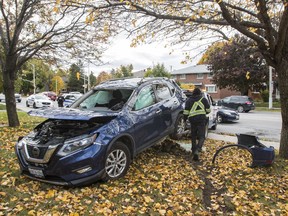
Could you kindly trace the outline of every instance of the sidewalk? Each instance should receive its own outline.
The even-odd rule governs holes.
[[[226,141],[224,142],[235,143],[235,145],[238,141],[236,135],[234,136],[224,135],[210,132],[209,134],[208,132],[208,139],[219,140]],[[268,141],[262,140],[260,138],[261,143],[267,146],[268,147],[272,146],[276,149],[274,150],[279,150],[280,144],[279,142]],[[190,151],[191,149],[191,144],[185,144],[179,143],[181,147],[185,149],[186,150]]]

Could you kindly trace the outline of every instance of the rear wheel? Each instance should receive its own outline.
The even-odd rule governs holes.
[[[217,119],[216,119],[214,124],[211,128],[211,130],[216,130],[217,126]]]
[[[222,116],[218,114],[217,117],[217,121],[218,123],[222,123],[223,121],[223,120]]]
[[[243,106],[238,106],[237,111],[240,113],[242,113],[244,110]]]
[[[175,123],[174,131],[172,135],[171,133],[171,138],[176,140],[181,138],[184,133],[186,128],[186,124],[184,119],[184,115],[183,114],[179,114]]]
[[[208,121],[205,127],[205,140],[208,136],[209,124]]]
[[[116,142],[108,152],[105,163],[105,176],[104,180],[111,180],[120,178],[124,176],[127,172],[131,162],[131,158],[129,149],[128,148],[124,143],[120,142]]]

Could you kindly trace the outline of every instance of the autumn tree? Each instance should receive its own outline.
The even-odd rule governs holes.
[[[120,0],[103,1],[97,1],[97,5],[93,5],[93,0],[90,5],[95,11],[99,10],[99,4],[103,7],[109,7],[113,10],[113,14],[121,15],[123,19],[123,25],[130,35],[134,35],[132,42],[132,46],[151,40],[165,40],[172,45],[181,43],[185,45],[194,44],[197,39],[209,41],[220,38],[229,39],[231,33],[239,32],[252,40],[265,59],[268,65],[274,67],[279,79],[279,85],[281,106],[282,124],[280,151],[280,155],[285,158],[288,158],[288,60],[288,4],[287,0],[247,0],[243,1],[233,0],[204,0],[200,1],[190,0],[154,0],[146,1]]]
[[[60,77],[62,76],[57,75],[53,77],[52,80],[50,87],[50,89],[56,93],[57,94],[58,94],[62,91],[61,90],[65,88],[65,84],[62,78]]]
[[[120,67],[115,70],[112,70],[111,73],[112,77],[117,78],[128,77],[132,77],[133,75],[132,70],[133,72],[133,66],[134,65],[130,64],[126,66],[125,65],[121,65]]]
[[[264,62],[264,59],[262,55],[258,50],[257,47],[253,46],[253,42],[245,37],[236,36],[228,42],[216,43],[215,47],[213,45],[207,50],[208,54],[205,55],[206,63],[209,64],[209,68],[213,73],[213,82],[220,88],[227,88],[233,90],[240,91],[242,95],[248,95],[248,90],[256,90],[260,91],[263,87],[263,83],[267,83],[268,79],[268,70],[267,66]]]
[[[81,64],[72,64],[69,69],[69,79],[67,85],[67,89],[69,89],[69,91],[77,91],[82,92],[83,90],[83,83],[84,85],[83,78],[83,73],[81,69]],[[78,72],[79,74],[78,76],[77,74]],[[79,79],[78,78],[79,75]]]
[[[9,126],[19,126],[19,121],[16,109],[15,96],[15,81],[18,75],[19,70],[27,61],[33,57],[49,59],[52,62],[58,59],[64,60],[70,58],[77,57],[81,57],[81,53],[85,52],[85,57],[90,56],[98,59],[102,51],[102,44],[107,43],[107,37],[114,32],[110,24],[114,20],[109,18],[110,14],[105,12],[105,8],[102,9],[103,13],[93,17],[92,20],[90,16],[92,12],[85,9],[87,8],[79,8],[71,7],[68,1],[52,0],[0,0],[0,64],[2,72],[3,82],[3,88],[6,98],[6,103]]]
[[[94,87],[96,85],[97,81],[97,79],[95,75],[91,72],[90,73],[89,78],[90,84],[90,88]]]
[[[97,76],[97,80],[96,84],[99,84],[104,81],[108,80],[112,78],[111,74],[104,71],[100,72],[101,73]]]
[[[171,75],[165,67],[164,64],[157,63],[152,69],[149,69],[145,72],[144,77],[166,77],[170,78]]]

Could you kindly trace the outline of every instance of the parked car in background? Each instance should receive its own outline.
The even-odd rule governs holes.
[[[34,95],[35,94],[31,95],[26,99],[26,106],[28,107],[32,106],[34,108],[49,107],[53,107],[53,102],[46,96],[42,94],[36,94]]]
[[[28,135],[19,139],[15,149],[21,168],[22,174],[36,180],[59,185],[84,185],[94,182],[99,179],[108,180],[116,179],[125,175],[133,158],[140,152],[151,146],[168,135],[175,137],[180,122],[183,118],[183,105],[185,99],[181,90],[174,82],[166,78],[125,78],[114,80],[109,80],[100,84],[80,98],[69,108],[57,108],[42,110],[31,110],[28,115],[46,118],[44,122],[40,124]]]
[[[80,95],[79,97],[83,95],[82,93],[75,91],[73,92],[69,92],[69,94]]]
[[[15,98],[16,102],[19,102],[19,104],[22,100],[21,94],[15,93]],[[5,95],[2,93],[0,93],[0,102],[4,102],[5,100]]]
[[[218,106],[224,106],[230,108],[231,108],[238,111],[239,113],[244,112],[248,112],[255,109],[255,105],[253,99],[247,96],[228,96],[230,97],[226,97],[218,101]]]
[[[239,115],[238,111],[234,110],[230,108],[224,107],[220,107],[218,108],[217,117],[217,121],[218,123],[227,122],[238,121],[239,119]]]
[[[64,100],[63,106],[66,107],[70,107],[76,100],[82,96],[82,94],[72,94],[68,93],[70,94],[63,94]]]
[[[47,91],[49,92],[43,92],[41,93],[48,97],[52,100],[55,101],[57,98],[57,96],[55,92]]]

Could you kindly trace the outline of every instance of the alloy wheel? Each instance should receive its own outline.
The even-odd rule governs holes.
[[[111,152],[110,153],[107,158],[105,167],[107,175],[111,178],[116,178],[122,174],[125,169],[127,165],[127,156],[125,152],[123,150],[119,149],[116,149]]]

